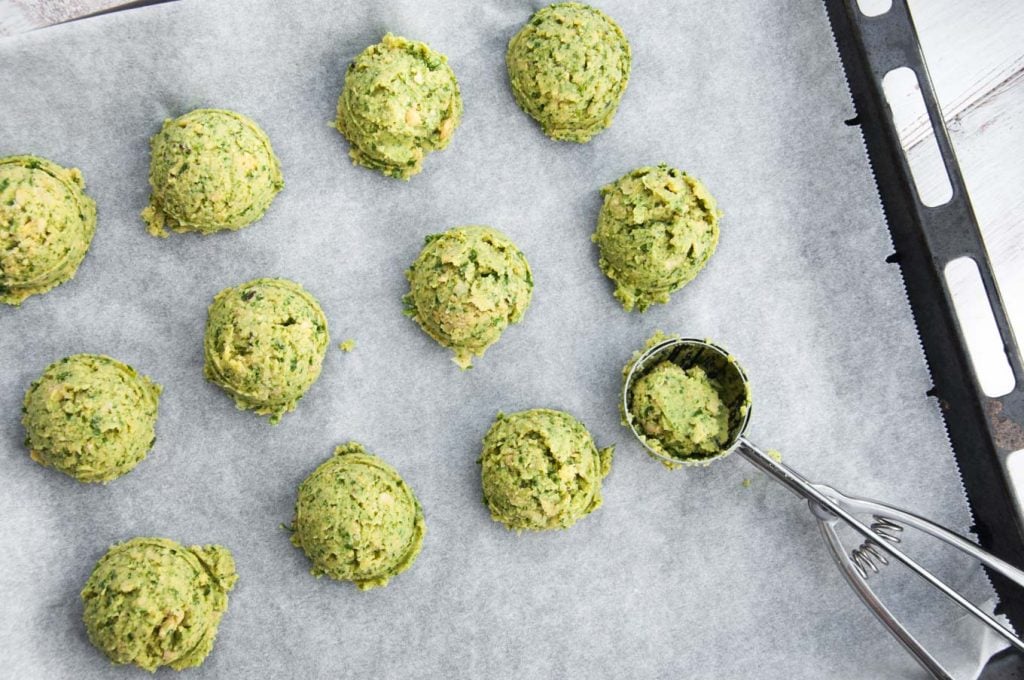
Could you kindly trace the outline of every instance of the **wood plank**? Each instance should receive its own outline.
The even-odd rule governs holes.
[[[1002,0],[982,0],[966,3],[955,0],[910,0],[911,7],[929,70],[975,211],[1010,321],[1018,337],[1024,339],[1024,192],[1020,191],[1024,178],[1024,88],[1024,3]],[[921,142],[931,135],[930,126],[925,119],[916,119],[901,128],[901,135],[913,165],[925,149]],[[985,311],[978,308],[970,313],[974,320]],[[933,177],[920,178],[926,184],[938,181]]]

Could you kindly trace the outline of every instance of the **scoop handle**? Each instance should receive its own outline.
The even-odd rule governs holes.
[[[845,523],[866,539],[874,541],[875,546],[907,567],[1005,639],[1017,650],[1024,652],[1024,642],[992,617],[965,598],[958,592],[901,551],[884,541],[877,541],[877,535],[866,525],[857,519],[838,502],[822,491],[792,468],[773,458],[746,439],[741,437],[737,444],[737,452],[754,465],[777,479],[799,496],[807,500],[812,510],[819,519],[831,515]]]
[[[818,485],[826,494],[838,502],[840,506],[856,511],[883,517],[918,530],[946,543],[977,560],[990,569],[1002,575],[1024,589],[1024,571],[982,549],[978,545],[943,526],[909,511],[884,503],[865,498],[848,496],[830,486]]]
[[[818,525],[831,555],[851,587],[878,619],[891,633],[898,642],[917,660],[919,664],[937,680],[954,680],[953,676],[924,647],[876,595],[867,582],[856,570],[836,530],[836,521],[834,517],[830,521],[819,518]]]

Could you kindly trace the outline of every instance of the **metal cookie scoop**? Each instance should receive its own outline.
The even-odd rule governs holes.
[[[832,556],[852,587],[876,616],[927,671],[937,678],[953,678],[879,599],[868,585],[867,578],[892,558],[902,563],[1008,641],[1017,650],[1024,652],[1024,641],[897,548],[904,527],[911,527],[940,540],[972,557],[1024,588],[1024,572],[983,550],[974,543],[935,523],[899,508],[871,500],[845,495],[830,486],[811,482],[787,465],[761,450],[744,437],[751,413],[750,389],[746,375],[733,356],[713,343],[695,339],[668,339],[641,353],[626,375],[622,397],[623,418],[650,454],[672,465],[703,465],[736,451],[755,466],[774,477],[808,503]],[[699,458],[684,459],[671,456],[658,442],[639,429],[632,413],[633,386],[637,380],[653,367],[666,360],[686,369],[699,365],[719,385],[722,399],[730,410],[728,439],[718,452]],[[845,548],[836,529],[839,522],[843,522],[865,538],[864,542],[852,550]],[[854,513],[872,515],[871,525],[854,518]]]

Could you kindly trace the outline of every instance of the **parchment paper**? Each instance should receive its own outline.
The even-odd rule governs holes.
[[[183,1],[44,30],[0,42],[0,155],[32,152],[81,169],[100,210],[96,241],[74,281],[17,309],[0,308],[0,587],[3,672],[17,678],[141,677],[138,669],[112,667],[85,637],[78,591],[109,544],[138,535],[163,535],[188,543],[220,542],[235,551],[240,578],[212,655],[190,678],[441,677],[916,678],[921,673],[849,590],[828,557],[805,506],[736,457],[702,470],[665,472],[620,425],[616,408],[621,366],[655,329],[716,339],[739,357],[752,379],[756,403],[750,436],[814,479],[906,506],[962,532],[970,519],[903,291],[898,268],[883,261],[892,250],[858,130],[842,123],[854,113],[819,2],[597,2],[621,24],[634,49],[633,75],[614,126],[586,146],[552,142],[517,108],[505,80],[504,46],[540,2],[409,0],[366,2]],[[309,564],[279,525],[290,522],[296,485],[342,441],[356,439],[397,467],[425,505],[429,533],[420,560],[385,589],[366,593],[307,573]],[[137,215],[147,202],[148,139],[164,120],[200,106],[232,108],[252,116],[266,129],[282,161],[286,187],[262,222],[235,234],[151,238]],[[74,352],[107,352],[164,384],[156,448],[135,471],[105,487],[79,484],[28,460],[19,419],[23,391],[48,363]],[[598,188],[634,167],[664,160],[704,180],[725,211],[720,247],[704,273],[669,303],[641,315],[621,311],[589,240],[600,205]],[[277,428],[244,411],[202,377],[202,338],[207,305],[218,290],[258,276],[293,277],[319,297],[331,323],[332,344],[321,379]],[[449,56],[465,98],[465,119],[448,151],[429,156],[424,173],[405,184],[350,164],[344,140],[329,126],[348,61],[387,31],[423,40]],[[569,410],[586,423],[600,445],[619,444],[603,507],[567,532],[517,536],[491,521],[479,493],[478,445],[496,413],[540,406]],[[465,374],[400,311],[405,271],[428,234],[466,222],[494,225],[518,242],[533,266],[537,289],[527,316]],[[975,673],[979,634],[956,610],[895,566],[876,579],[889,604],[959,673]],[[981,571],[922,542],[907,548],[978,602],[992,597]],[[335,343],[351,337],[359,344],[350,355]]]

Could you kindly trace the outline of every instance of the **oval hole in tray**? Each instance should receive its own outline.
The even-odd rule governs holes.
[[[892,5],[892,0],[857,0],[858,7],[861,13],[868,17],[872,17],[879,16],[888,12]]]
[[[972,365],[979,384],[986,395],[993,398],[1000,397],[1012,391],[1015,386],[1015,380],[990,304],[986,295],[978,267],[974,259],[965,256],[949,261],[944,270],[944,274],[961,330],[965,338]]]
[[[924,103],[916,73],[908,67],[899,67],[888,72],[882,80],[883,90],[893,118],[904,154],[909,165],[919,199],[926,207],[935,207],[947,203],[953,196],[952,186],[936,141],[931,121]]]
[[[1024,449],[1019,449],[1007,455],[1006,462],[1006,466],[1010,479],[1010,483],[1018,515],[1024,516],[1024,499],[1021,498],[1024,493]]]

